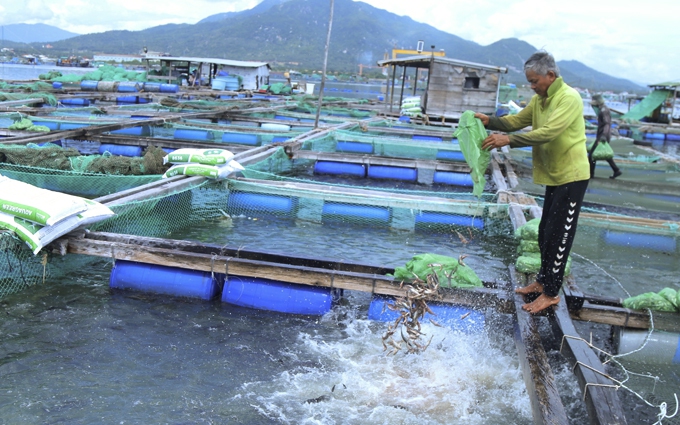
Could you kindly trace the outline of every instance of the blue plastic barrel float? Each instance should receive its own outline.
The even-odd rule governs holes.
[[[263,278],[247,277],[229,275],[225,282],[222,294],[222,302],[245,307],[288,313],[306,315],[322,315],[330,311],[332,304],[332,292],[330,288],[316,287],[283,282]]]
[[[81,98],[69,98],[67,99],[61,99],[60,102],[64,105],[71,106],[75,107],[88,106],[90,105],[90,101],[89,99]]]
[[[148,82],[144,82],[142,87],[144,91],[149,92],[160,92],[161,90],[161,83]]]
[[[97,86],[99,82],[100,81],[88,80],[84,80],[80,82],[80,87],[82,90],[89,91],[97,91]]]
[[[668,133],[666,135],[666,140],[673,141],[680,141],[680,134]]]
[[[667,252],[675,252],[677,247],[676,238],[671,236],[655,235],[606,230],[603,234],[603,239],[607,244],[640,249]]]
[[[206,130],[176,128],[173,135],[175,139],[200,140],[207,140],[211,139],[211,132]]]
[[[109,144],[102,144],[99,148],[99,153],[102,154],[108,152],[113,155],[125,156],[130,157],[138,157],[142,155],[142,147],[138,146],[132,146]]]
[[[433,182],[436,183],[446,184],[460,186],[468,187],[472,187],[474,184],[470,174],[466,173],[462,173],[443,171],[435,171],[433,178]]]
[[[56,89],[61,89],[63,86],[61,82],[53,82],[52,85],[53,88]]]
[[[279,215],[291,215],[296,208],[297,198],[275,195],[258,193],[240,192],[232,192],[228,195],[227,208],[230,213],[239,213],[243,211],[251,213],[261,213]]]
[[[439,160],[446,160],[451,161],[464,162],[465,160],[463,153],[461,151],[457,151],[439,150],[437,153],[436,159]]]
[[[139,92],[142,88],[143,86],[139,82],[133,81],[120,81],[117,87],[117,91],[120,92]]]
[[[437,136],[419,135],[413,135],[413,140],[431,141],[436,142],[442,142],[443,140],[442,138]]]
[[[259,145],[260,142],[257,134],[253,134],[235,133],[227,132],[222,133],[222,142],[228,143],[241,144],[255,146]]]
[[[483,218],[449,213],[428,211],[421,211],[415,215],[415,221],[416,225],[439,224],[472,227],[480,229],[484,229],[484,222]]]
[[[376,220],[385,223],[389,223],[391,215],[390,209],[386,207],[365,205],[348,204],[333,202],[325,202],[322,209],[323,220],[343,220],[348,219],[361,221],[366,220]]]
[[[428,303],[428,306],[435,314],[426,313],[421,322],[428,323],[430,318],[440,324],[455,330],[464,332],[468,334],[478,334],[485,331],[485,314],[469,307],[439,303]],[[374,295],[370,304],[368,312],[368,319],[384,322],[394,322],[400,314],[397,312],[385,307],[385,303],[393,303],[394,299],[390,297]]]
[[[645,132],[643,135],[644,140],[645,139],[658,140],[665,140],[666,136],[666,134],[662,133],[649,132]]]
[[[336,146],[336,151],[339,152],[364,153],[373,153],[373,144],[369,143],[358,142],[348,141],[337,141]]]
[[[362,177],[366,177],[366,166],[363,164],[349,163],[333,161],[316,161],[314,168],[314,173],[320,174],[349,175]]]
[[[116,97],[116,102],[118,103],[135,104],[139,103],[139,97],[137,96],[119,96],[121,97]]]
[[[116,260],[110,275],[110,288],[127,289],[175,296],[210,300],[218,294],[220,283],[219,279],[224,277],[217,274],[213,275],[209,272],[205,272],[123,260]]]
[[[376,165],[370,165],[367,172],[368,177],[378,179],[383,179],[407,181],[413,182],[417,180],[417,169],[405,167],[386,166]]]
[[[161,84],[160,87],[160,92],[165,93],[177,93],[179,90],[179,86],[176,84]]]
[[[122,129],[112,131],[111,134],[115,134],[135,136],[147,136],[150,134],[150,130],[148,126],[136,126],[138,127],[133,127]]]

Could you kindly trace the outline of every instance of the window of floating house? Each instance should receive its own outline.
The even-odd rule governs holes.
[[[465,77],[465,81],[464,86],[465,89],[479,89],[480,82],[480,78],[478,77]]]

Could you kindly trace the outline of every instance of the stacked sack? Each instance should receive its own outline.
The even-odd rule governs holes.
[[[6,229],[12,231],[29,246],[35,255],[45,246],[54,240],[76,229],[105,219],[113,216],[114,212],[104,205],[91,200],[35,187],[29,184],[14,180],[0,175],[0,229]]]
[[[655,311],[668,312],[680,312],[680,291],[676,291],[675,289],[666,287],[657,293],[653,292],[645,293],[623,300],[622,305],[627,308],[634,309],[650,309]]]
[[[412,97],[407,97],[402,100],[401,109],[400,114],[404,116],[414,117],[418,117],[422,116],[421,100],[419,96],[410,96]]]
[[[245,170],[243,166],[233,159],[234,155],[231,151],[224,149],[200,149],[186,148],[173,151],[164,157],[163,164],[175,164],[163,174],[163,178],[173,177],[177,175],[200,176],[216,179],[223,179],[228,177],[232,172]]]
[[[524,273],[538,273],[541,265],[541,255],[538,243],[538,228],[540,221],[538,217],[527,222],[525,225],[518,228],[515,233],[515,237],[519,240],[519,245],[517,249],[519,255],[516,261],[515,267],[517,271]],[[570,255],[567,260],[565,271],[565,275],[570,275],[571,257]]]

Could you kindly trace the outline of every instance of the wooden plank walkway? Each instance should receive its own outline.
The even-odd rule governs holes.
[[[604,372],[604,367],[592,349],[585,344],[573,325],[567,306],[566,296],[563,290],[559,305],[546,313],[556,325],[557,332],[562,336],[569,336],[563,339],[562,353],[575,367],[574,372],[577,376],[584,400],[586,404],[590,423],[594,425],[603,425],[626,424],[625,416],[613,382],[597,372]],[[513,204],[510,208],[515,208],[515,215],[523,214],[512,221],[516,227],[525,220],[521,205],[537,216],[541,214],[534,200],[525,198],[523,194],[513,194]],[[544,396],[545,386],[540,386],[541,380],[532,374],[533,370],[524,370],[525,381],[532,382],[535,386],[534,391],[538,394],[532,398],[532,406],[540,403],[540,399]],[[539,319],[521,309],[521,305],[525,302],[521,296],[515,296],[517,323],[527,320],[534,321]],[[515,287],[525,286],[533,277],[517,273],[511,267],[511,278]],[[521,335],[521,338],[517,338],[520,355],[530,353],[522,353],[527,345],[532,343],[530,336]],[[534,407],[534,423],[549,423],[540,408]],[[539,372],[548,382],[548,390],[554,383],[554,379],[548,365],[547,369]],[[560,400],[549,400],[555,409],[563,408]],[[511,169],[511,165],[509,161],[503,163],[507,173]],[[500,158],[496,152],[492,157],[492,162],[496,163]],[[502,186],[497,183],[497,188]]]

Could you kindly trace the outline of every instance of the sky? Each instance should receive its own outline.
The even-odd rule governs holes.
[[[487,45],[504,38],[518,38],[537,48],[551,52],[557,60],[576,60],[598,71],[644,85],[668,81],[680,81],[680,24],[676,21],[680,15],[680,0],[561,0],[362,0],[373,6],[432,26],[438,29],[482,45]],[[0,0],[0,25],[23,23],[42,23],[80,34],[96,33],[111,30],[125,30],[136,31],[164,24],[195,23],[213,14],[246,10],[258,4],[260,0]],[[343,19],[336,14],[335,19]]]

